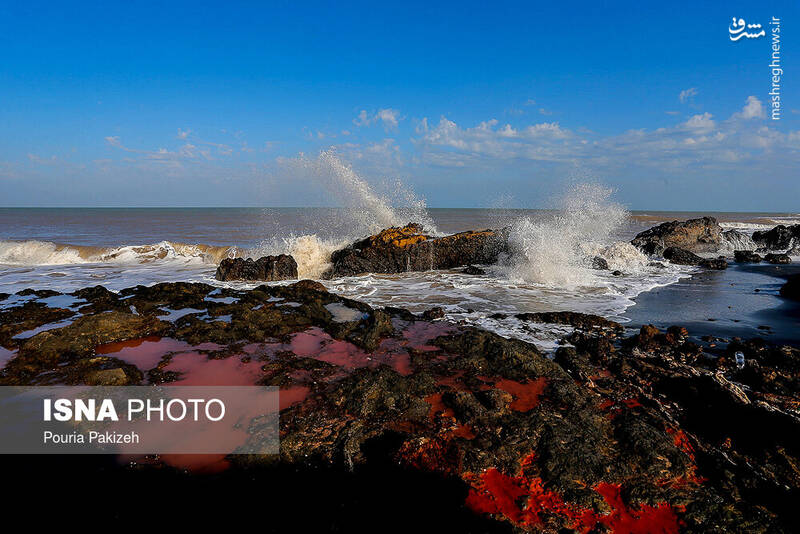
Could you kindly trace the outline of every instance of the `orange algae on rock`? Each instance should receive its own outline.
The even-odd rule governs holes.
[[[380,242],[400,248],[404,248],[411,245],[430,239],[430,237],[421,233],[423,229],[420,225],[413,224],[402,227],[394,227],[386,229],[371,237],[372,243]]]

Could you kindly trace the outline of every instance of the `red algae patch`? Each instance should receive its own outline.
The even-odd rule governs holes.
[[[430,395],[429,395],[424,399],[431,407],[429,414],[430,417],[433,421],[440,413],[444,417],[453,417],[455,416],[454,412],[443,403],[442,398],[443,393],[435,393]]]
[[[310,388],[303,386],[295,385],[297,386],[281,387],[279,395],[279,409],[283,410],[297,404],[301,403],[306,400],[310,392]]]
[[[440,336],[453,334],[457,330],[455,326],[444,322],[421,322],[417,321],[412,323],[402,331],[402,336],[406,346],[413,349],[423,351],[434,351],[439,350],[441,348],[428,344],[430,341]]]
[[[523,412],[526,412],[538,406],[540,397],[547,385],[547,378],[541,377],[531,381],[521,382],[508,379],[502,379],[495,382],[496,387],[512,395],[514,399],[509,406],[511,410]]]
[[[185,342],[169,338],[163,338],[154,336],[125,341],[110,343],[98,346],[95,351],[97,354],[108,355],[134,365],[142,370],[148,370],[157,366],[163,356],[171,352],[186,351],[191,350],[192,346]]]
[[[680,522],[671,506],[665,503],[655,506],[643,505],[637,509],[627,506],[621,496],[621,486],[602,482],[594,488],[603,498],[612,510],[609,514],[597,514],[591,509],[582,509],[565,502],[559,494],[545,489],[540,478],[529,478],[523,474],[516,476],[509,476],[491,467],[479,476],[468,473],[465,477],[472,486],[465,503],[473,512],[501,516],[522,527],[542,527],[547,516],[561,517],[562,521],[582,534],[592,531],[599,525],[604,525],[612,532],[619,534],[675,534],[679,532]]]
[[[376,367],[382,364],[388,365],[400,374],[406,376],[412,373],[410,357],[405,351],[398,351],[390,345],[382,346],[373,353],[367,353],[353,344],[346,341],[336,340],[319,328],[314,327],[292,336],[289,348],[296,356],[311,358],[329,363],[343,368],[349,371],[363,367]]]
[[[243,362],[239,357],[233,356],[223,359],[210,359],[204,354],[191,352],[175,355],[164,370],[178,372],[182,378],[168,385],[217,386],[228,386],[255,385],[262,376],[262,363],[253,361]]]

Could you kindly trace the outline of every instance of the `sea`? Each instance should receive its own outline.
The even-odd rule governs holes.
[[[0,208],[0,293],[13,293],[30,288],[67,292],[99,284],[115,292],[126,287],[172,281],[202,282],[218,286],[249,288],[258,284],[220,282],[213,278],[217,264],[225,257],[259,257],[266,254],[289,253],[297,259],[300,278],[320,279],[333,251],[388,226],[419,222],[434,236],[469,230],[508,227],[513,253],[479,275],[462,274],[461,269],[382,275],[376,273],[321,281],[330,291],[377,306],[404,307],[416,313],[440,305],[445,311],[447,320],[480,327],[535,343],[544,350],[556,349],[567,328],[519,321],[513,315],[521,312],[572,311],[597,314],[623,323],[633,330],[643,324],[687,326],[694,335],[760,336],[778,342],[800,342],[800,312],[777,294],[787,275],[797,271],[797,257],[790,266],[732,264],[727,271],[709,271],[671,264],[642,254],[628,243],[638,233],[661,222],[709,215],[717,218],[723,228],[741,232],[719,254],[754,246],[747,236],[756,230],[800,222],[798,213],[750,213],[629,211],[613,201],[613,191],[596,184],[578,184],[553,209],[429,209],[419,202],[397,209],[368,190],[349,206],[292,208]],[[598,255],[607,260],[610,270],[592,269],[592,259]]]

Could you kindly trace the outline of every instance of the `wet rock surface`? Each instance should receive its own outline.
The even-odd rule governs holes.
[[[251,258],[244,259],[240,258],[225,258],[220,264],[215,274],[216,280],[225,281],[239,280],[244,281],[278,281],[298,278],[297,264],[293,257],[285,254],[275,256],[265,256],[255,260]]]
[[[554,355],[545,355],[530,343],[443,321],[435,308],[423,317],[395,308],[378,309],[328,292],[317,282],[305,281],[285,286],[261,286],[252,290],[217,289],[205,284],[166,283],[111,292],[96,286],[69,295],[78,303],[55,309],[38,296],[0,310],[4,347],[18,352],[0,373],[0,384],[130,384],[193,383],[204,366],[216,366],[215,378],[281,387],[281,451],[279,457],[228,456],[212,483],[216,489],[235,479],[236,494],[256,478],[262,481],[259,496],[268,493],[285,507],[269,511],[299,517],[309,506],[333,514],[309,520],[350,530],[375,530],[373,517],[408,526],[417,510],[430,511],[435,519],[420,518],[417,527],[474,532],[526,531],[629,532],[791,532],[800,491],[800,417],[800,349],[772,346],[763,340],[693,341],[685,329],[647,326],[626,336],[622,326],[601,317],[569,312],[519,314],[522,320],[574,326]],[[174,480],[168,457],[114,468],[149,485]],[[15,334],[55,321],[72,322],[19,340]],[[202,476],[181,475],[183,480],[206,487]],[[322,503],[299,497],[323,493]],[[288,487],[293,498],[280,500]]]
[[[764,260],[769,263],[774,264],[790,264],[791,260],[790,256],[786,254],[777,254],[771,253],[765,255]]]
[[[800,244],[800,225],[778,225],[770,230],[753,232],[752,240],[759,246],[769,250],[785,250],[790,248],[795,244]]]
[[[762,257],[757,253],[753,251],[747,250],[735,250],[734,253],[734,260],[739,263],[759,263],[762,261]]]
[[[716,252],[722,244],[722,230],[715,218],[711,217],[703,217],[684,221],[675,221],[663,223],[638,234],[631,242],[635,246],[647,254],[654,255],[661,255],[668,247],[676,247],[693,253]]]
[[[412,223],[406,226],[389,228],[333,253],[331,257],[332,267],[323,275],[328,278],[356,275],[366,273],[396,273],[437,269],[449,269],[472,264],[494,264],[500,255],[508,250],[507,236],[505,231],[486,230],[480,231],[469,231],[443,237],[435,237],[425,234],[421,225]]]
[[[671,263],[681,265],[693,265],[715,270],[727,269],[727,260],[723,257],[709,259],[703,258],[692,253],[686,250],[675,247],[668,247],[663,252],[662,256]]]

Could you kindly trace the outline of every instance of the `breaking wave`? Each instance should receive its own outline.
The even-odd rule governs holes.
[[[428,233],[438,235],[437,230],[427,210],[425,201],[398,180],[388,186],[389,191],[381,194],[332,150],[321,151],[315,159],[302,156],[287,162],[297,175],[309,181],[310,187],[322,188],[330,193],[344,209],[339,212],[339,220],[332,224],[335,236],[323,237],[317,234],[296,235],[290,232],[265,239],[259,246],[245,255],[252,257],[280,254],[291,254],[298,264],[298,273],[301,278],[318,278],[330,265],[330,257],[333,252],[359,239],[389,227],[406,225],[411,222],[421,223]]]
[[[511,256],[505,265],[506,273],[511,279],[553,287],[568,288],[592,285],[597,280],[591,265],[595,256],[604,257],[612,270],[637,271],[647,264],[647,258],[630,244],[610,242],[615,233],[619,232],[628,219],[628,212],[620,205],[611,201],[612,190],[596,184],[578,184],[560,199],[558,209],[544,220],[535,220],[525,217],[519,219],[511,226],[509,240]]]
[[[11,265],[61,265],[95,263],[130,263],[134,264],[149,263],[161,260],[177,260],[196,261],[206,263],[217,263],[224,258],[239,256],[239,250],[235,247],[209,246],[211,245],[177,243],[164,241],[158,243],[115,247],[98,247],[55,243],[46,241],[29,240],[27,241],[0,241],[0,264]]]

